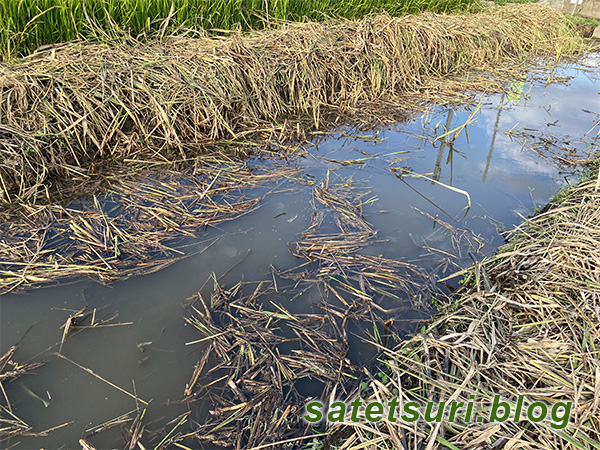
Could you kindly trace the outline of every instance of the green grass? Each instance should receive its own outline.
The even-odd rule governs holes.
[[[580,17],[580,16],[567,15],[567,18],[573,23],[577,25],[591,25],[595,27],[597,27],[598,26],[600,22],[598,20],[591,18]]]
[[[426,10],[439,13],[461,11],[477,7],[479,0],[153,0],[0,0],[0,58],[5,59],[29,54],[40,46],[80,39],[105,40],[122,32],[141,38],[189,30],[228,30],[240,28],[244,30],[264,27],[266,18],[299,21],[317,21],[329,17],[359,18],[371,13],[386,12],[394,16],[422,12]]]
[[[505,5],[509,3],[517,3],[521,4],[528,3],[536,3],[540,0],[494,0],[494,3],[500,5]]]

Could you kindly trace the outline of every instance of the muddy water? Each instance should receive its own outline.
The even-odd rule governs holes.
[[[314,142],[308,153],[288,160],[306,180],[328,180],[331,185],[349,183],[363,190],[363,214],[380,239],[363,252],[413,262],[440,279],[470,264],[472,255],[478,259],[490,254],[504,241],[500,234],[543,205],[562,186],[577,179],[561,157],[584,158],[597,147],[600,80],[597,75],[598,55],[593,55],[580,65],[565,66],[556,72],[536,74],[535,80],[512,84],[512,94],[481,97],[477,111],[434,107],[426,114],[392,128],[376,130],[341,129]],[[314,201],[310,185],[283,180],[275,191],[265,197],[257,211],[198,234],[194,255],[158,272],[104,286],[88,281],[1,297],[1,353],[21,340],[16,360],[48,362],[37,371],[5,386],[13,411],[37,432],[68,423],[44,437],[20,437],[0,444],[3,448],[74,448],[89,429],[137,408],[135,400],[102,380],[98,376],[150,403],[144,421],[149,431],[144,441],[148,449],[158,443],[151,434],[177,415],[191,409],[191,418],[201,423],[210,404],[178,405],[198,358],[198,347],[185,344],[198,339],[198,333],[184,322],[190,303],[187,299],[216,277],[223,286],[272,278],[272,269],[285,270],[300,264],[287,249],[310,224]],[[70,361],[57,357],[64,324],[69,315],[85,306],[97,310],[97,318],[112,318],[110,327],[83,330],[68,338],[61,351]],[[413,299],[407,299],[405,311],[399,319],[401,333],[413,333],[432,310],[426,304],[417,309]],[[292,312],[311,312],[316,299],[310,294],[293,300],[280,296],[276,299]],[[121,432],[118,427],[89,439],[97,448],[122,447]],[[368,346],[355,345],[350,356],[357,365],[371,360],[375,351]],[[467,127],[452,140],[455,130],[472,116]],[[472,206],[467,210],[467,196],[449,186],[468,192]],[[456,229],[453,233],[437,222],[444,221]],[[547,84],[553,78],[563,82]],[[81,368],[89,368],[97,377]]]

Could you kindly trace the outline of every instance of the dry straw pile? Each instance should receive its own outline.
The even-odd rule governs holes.
[[[550,421],[533,423],[523,418],[518,422],[488,423],[451,423],[429,424],[387,423],[354,425],[352,436],[335,439],[343,449],[491,449],[599,449],[600,433],[600,365],[598,355],[600,339],[600,178],[589,180],[568,191],[560,203],[533,218],[514,231],[509,243],[494,257],[469,274],[466,284],[474,284],[456,302],[443,308],[425,332],[387,352],[390,382],[386,385],[372,379],[373,398],[392,398],[396,392],[405,399],[468,401],[471,394],[477,399],[477,413],[487,415],[495,393],[508,400],[514,412],[518,395],[525,395],[525,405],[537,401],[548,402],[573,401],[571,423],[564,429],[553,429]]]
[[[51,197],[64,180],[86,180],[108,163],[127,160],[160,161],[190,157],[210,144],[237,143],[258,132],[264,138],[291,135],[285,120],[296,117],[310,117],[312,126],[319,126],[327,110],[347,115],[369,106],[380,111],[383,103],[400,103],[400,95],[420,92],[425,96],[435,90],[457,88],[444,77],[474,70],[498,72],[505,64],[515,65],[534,55],[562,56],[581,50],[581,41],[563,15],[538,5],[517,5],[509,7],[492,7],[474,15],[424,15],[393,18],[384,14],[356,21],[334,21],[327,23],[286,24],[271,30],[219,39],[172,38],[146,45],[130,41],[110,45],[68,44],[40,52],[15,63],[0,65],[0,194],[2,202],[35,201]],[[472,81],[460,87],[476,88]]]

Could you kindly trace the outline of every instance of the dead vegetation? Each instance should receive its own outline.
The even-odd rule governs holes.
[[[260,292],[267,286],[260,284],[251,295],[239,296],[242,284],[238,284],[231,291],[216,286],[209,306],[199,297],[199,306],[188,321],[201,332],[201,339],[195,343],[206,343],[198,364],[185,390],[186,400],[205,399],[213,404],[208,421],[188,436],[220,445],[243,449],[274,442],[295,432],[302,426],[298,415],[303,398],[294,385],[304,377],[325,388],[324,396],[341,380],[356,378],[359,370],[349,359],[341,337],[332,333],[331,318],[318,314],[291,314],[282,307],[265,309],[258,298],[267,292]],[[209,382],[199,382],[208,377],[215,378]]]
[[[148,46],[129,43],[113,47],[67,44],[0,68],[0,178],[4,216],[0,246],[2,266],[0,291],[88,274],[106,281],[158,269],[180,257],[182,239],[199,229],[253,210],[260,197],[246,198],[243,189],[290,175],[286,170],[251,171],[242,163],[203,165],[183,174],[174,168],[215,144],[251,148],[264,141],[282,142],[305,135],[293,118],[310,116],[312,128],[321,126],[327,113],[350,115],[399,106],[411,94],[426,100],[464,90],[490,87],[490,78],[470,78],[468,84],[446,78],[470,70],[499,72],[501,64],[520,64],[533,55],[563,56],[581,50],[581,41],[561,15],[536,5],[495,8],[470,16],[373,17],[363,20],[324,24],[287,24],[276,30],[218,40],[176,38]],[[343,448],[487,448],[494,443],[505,448],[581,448],[598,438],[597,385],[598,297],[597,262],[597,186],[591,181],[572,191],[566,203],[539,216],[512,237],[512,247],[471,274],[476,286],[442,311],[425,332],[391,350],[398,333],[393,330],[393,318],[409,299],[427,305],[431,278],[415,265],[360,252],[378,238],[361,213],[363,194],[348,184],[330,184],[328,179],[312,186],[316,208],[312,225],[290,250],[303,262],[293,270],[278,271],[247,293],[245,282],[227,289],[216,282],[208,304],[200,293],[190,324],[199,330],[202,353],[184,394],[186,402],[208,398],[216,403],[210,417],[192,433],[166,438],[165,444],[191,437],[240,448],[311,439],[297,412],[304,398],[297,390],[298,379],[310,379],[323,385],[321,400],[360,393],[358,366],[347,358],[354,331],[385,353],[388,384],[372,377],[369,384],[374,396],[390,397],[395,388],[402,396],[439,399],[473,393],[489,401],[496,392],[508,397],[520,393],[545,400],[574,399],[577,403],[574,426],[562,434],[544,424],[458,424],[412,428],[403,423],[356,427],[351,431],[330,430],[330,440]],[[294,314],[265,300],[284,291],[295,296],[310,294],[318,314]],[[140,413],[128,416],[130,443],[137,444],[143,432]],[[104,194],[89,195],[63,206],[65,198],[92,191]],[[170,169],[156,173],[148,168],[157,164]],[[12,222],[18,209],[19,223]]]
[[[25,422],[15,415],[10,401],[4,388],[4,384],[12,381],[26,374],[33,372],[44,364],[38,363],[20,364],[14,360],[14,355],[19,345],[14,345],[0,358],[0,388],[2,401],[0,403],[0,443],[17,435],[30,432],[32,428]]]
[[[278,448],[277,442],[286,439],[299,444],[312,439],[310,430],[300,416],[306,393],[306,384],[299,386],[303,379],[319,392],[321,401],[340,395],[349,395],[359,389],[362,372],[359,366],[372,364],[377,350],[369,346],[368,358],[363,361],[351,361],[350,356],[359,353],[354,347],[367,341],[386,347],[397,333],[415,329],[418,323],[396,324],[394,318],[410,307],[422,307],[425,316],[431,288],[427,274],[417,266],[403,261],[361,254],[361,250],[376,239],[376,235],[360,212],[367,193],[346,182],[336,183],[328,178],[312,185],[315,210],[311,226],[290,250],[302,261],[297,267],[283,272],[273,268],[272,278],[255,283],[241,282],[227,289],[215,280],[209,302],[198,292],[192,316],[186,320],[200,332],[200,339],[188,344],[201,346],[198,363],[184,392],[184,401],[209,401],[214,405],[207,419],[190,434],[180,436],[181,441],[190,437],[238,449],[266,446]],[[291,313],[279,299],[310,303],[302,307],[305,313]]]
[[[403,299],[412,298],[416,308],[428,304],[425,300],[434,288],[424,270],[413,264],[405,262],[400,259],[386,259],[382,255],[374,256],[360,251],[378,242],[376,233],[362,215],[362,206],[369,203],[367,190],[362,190],[347,180],[330,181],[329,173],[327,178],[312,186],[315,209],[310,226],[290,250],[293,255],[307,261],[298,267],[277,274],[281,277],[296,281],[303,280],[321,281],[329,292],[340,304],[337,308],[332,304],[327,304],[328,313],[334,313],[341,317],[357,319],[372,312],[372,308],[378,309],[381,314],[393,314],[394,310],[387,310],[384,306],[388,301],[392,303],[399,300],[398,292],[402,292]],[[374,317],[370,316],[368,322]]]
[[[1,225],[0,250],[2,261],[0,268],[0,294],[16,289],[63,281],[85,276],[107,282],[137,274],[150,273],[166,266],[192,252],[203,251],[210,243],[199,246],[196,234],[203,229],[240,216],[256,208],[261,200],[261,194],[251,194],[253,188],[284,178],[294,172],[291,168],[250,169],[240,162],[224,160],[209,167],[200,167],[188,173],[169,171],[137,173],[132,177],[126,171],[104,178],[104,195],[90,195],[66,205],[21,205],[21,210],[6,215],[9,220]],[[185,249],[192,244],[196,247]]]
[[[98,172],[115,162],[167,163],[197,154],[213,143],[253,146],[249,138],[271,141],[302,136],[306,127],[294,127],[294,118],[310,119],[311,127],[320,127],[327,112],[346,115],[369,112],[377,117],[386,105],[407,107],[405,94],[419,94],[421,101],[446,94],[492,87],[488,76],[484,84],[471,72],[468,83],[449,81],[447,77],[480,70],[498,75],[538,55],[557,58],[583,50],[582,41],[564,15],[538,5],[515,5],[489,8],[477,14],[447,15],[426,14],[399,18],[381,15],[355,21],[330,21],[326,23],[287,23],[276,29],[218,39],[175,37],[146,45],[129,40],[115,45],[65,44],[0,67],[0,190],[3,204],[22,201],[37,203],[51,199],[66,185],[97,178]]]
[[[384,350],[389,379],[386,384],[372,378],[373,399],[389,399],[398,394],[403,401],[418,399],[437,401],[449,400],[468,401],[471,394],[476,397],[479,412],[488,410],[496,393],[507,399],[513,409],[518,395],[525,395],[525,404],[541,400],[551,405],[559,401],[573,401],[572,418],[566,429],[553,429],[548,421],[534,423],[526,420],[489,423],[425,423],[389,422],[385,419],[377,425],[365,423],[333,427],[329,437],[342,449],[436,449],[449,448],[490,449],[596,449],[600,438],[600,416],[598,412],[600,373],[597,348],[600,341],[600,178],[595,177],[563,192],[559,202],[515,229],[510,235],[510,243],[500,249],[496,256],[475,267],[468,275],[455,301],[443,307],[424,332],[390,350]],[[348,438],[348,426],[353,430]]]
[[[536,55],[564,56],[582,50],[582,39],[573,34],[571,23],[552,10],[535,5],[515,5],[462,16],[425,15],[397,18],[381,15],[360,20],[282,25],[276,29],[219,39],[175,37],[145,45],[129,40],[109,46],[75,43],[62,45],[0,67],[0,293],[88,275],[105,282],[158,269],[184,256],[184,240],[200,229],[255,209],[261,198],[247,194],[247,187],[288,176],[283,168],[248,171],[246,158],[253,152],[264,154],[269,148],[282,155],[297,149],[293,139],[305,139],[309,130],[351,117],[386,119],[386,111],[406,111],[411,105],[470,90],[498,89],[500,77],[525,68],[522,63]],[[314,249],[329,245],[327,235],[307,236],[293,252],[309,258],[322,258]],[[355,219],[351,234],[343,238],[359,248],[377,238]],[[468,83],[451,77],[468,73]],[[342,256],[341,264],[353,262]]]

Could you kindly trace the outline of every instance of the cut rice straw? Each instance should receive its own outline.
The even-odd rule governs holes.
[[[454,448],[485,449],[501,447],[541,450],[568,450],[597,448],[600,440],[600,417],[597,406],[600,369],[597,350],[600,339],[600,193],[595,189],[597,179],[595,175],[568,190],[561,200],[513,231],[508,244],[480,265],[480,270],[469,271],[457,296],[439,307],[439,312],[422,333],[390,350],[383,359],[389,378],[388,384],[375,383],[372,398],[389,399],[396,390],[402,401],[469,401],[469,395],[475,395],[477,413],[484,416],[484,422],[443,421],[439,424],[419,422],[418,426],[400,421],[393,423],[386,420],[366,426],[349,422],[332,427],[329,440],[346,449],[373,449]],[[553,405],[560,401],[573,402],[570,420],[565,429],[554,429],[550,421],[534,422],[525,420],[488,423],[487,414],[497,393],[514,408],[518,396],[523,394],[526,406],[538,400]],[[487,286],[482,277],[487,277],[491,286]]]
[[[212,144],[235,144],[243,153],[252,148],[253,140],[272,143],[277,137],[302,138],[308,130],[325,127],[329,115],[380,117],[386,108],[409,108],[407,94],[425,101],[468,90],[497,90],[501,86],[489,77],[478,77],[477,73],[488,72],[497,77],[523,70],[523,63],[541,55],[555,59],[580,52],[585,48],[573,25],[561,14],[545,6],[527,4],[484,8],[480,13],[460,15],[426,14],[396,18],[383,14],[359,20],[333,20],[323,23],[287,23],[277,28],[219,39],[174,37],[157,42],[136,43],[131,39],[110,46],[85,43],[66,44],[8,64],[0,64],[0,199],[2,203],[47,201],[55,196],[53,191],[66,183],[92,179],[113,163],[131,160],[165,163],[199,154]],[[468,80],[449,79],[469,72]]]

